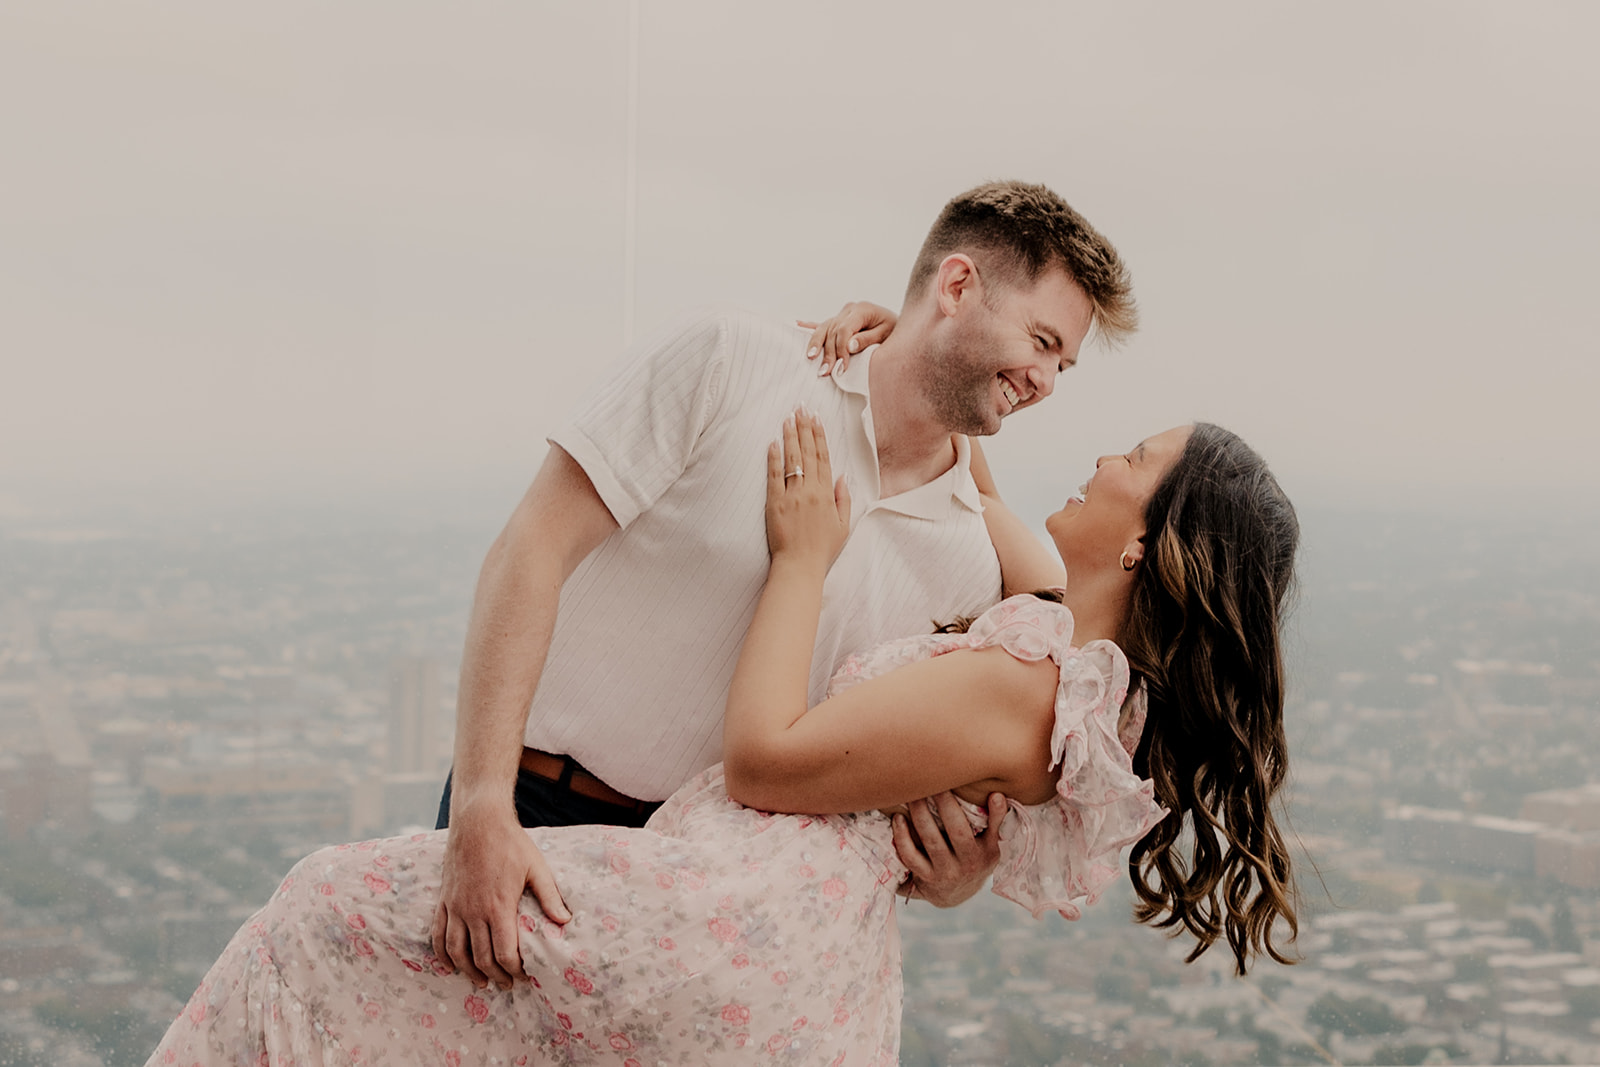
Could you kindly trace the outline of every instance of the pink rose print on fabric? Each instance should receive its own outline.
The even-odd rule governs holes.
[[[162,1046],[167,1067],[235,1061],[242,1046],[251,1064],[263,1042],[241,1040],[240,1026],[269,1028],[277,1047],[316,1050],[304,1058],[376,1065],[416,1061],[458,1067],[493,1060],[509,1065],[569,1061],[634,1067],[661,1059],[688,1064],[794,1058],[808,1064],[894,1064],[898,1029],[891,1022],[901,979],[883,939],[894,912],[892,891],[903,875],[887,821],[877,814],[801,817],[755,812],[729,800],[720,768],[711,766],[667,801],[646,830],[608,829],[539,841],[559,879],[587,888],[581,920],[563,928],[529,907],[516,917],[533,995],[475,991],[423,938],[438,883],[444,835],[432,833],[319,851],[285,880],[282,892],[244,929]],[[1013,806],[994,888],[1020,902],[1075,909],[1122,869],[1111,843],[1160,819],[1149,784],[1129,774],[1142,723],[1142,699],[1117,651],[1103,641],[1072,648],[1070,617],[1061,606],[1025,598],[1000,605],[966,635],[929,635],[891,643],[854,659],[849,681],[833,680],[833,693],[892,668],[957,649],[1002,644],[1020,657],[1046,656],[1062,668],[1055,710],[1068,793],[1036,807]],[[311,1003],[340,1029],[316,1030],[312,1012],[278,1008]],[[672,1017],[664,1028],[638,1012],[642,1001]],[[581,1015],[558,1012],[579,1002]]]

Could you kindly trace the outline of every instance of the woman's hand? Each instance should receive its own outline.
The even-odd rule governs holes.
[[[805,320],[797,320],[797,325],[814,330],[808,342],[807,359],[820,358],[819,378],[836,370],[841,373],[847,369],[849,358],[871,345],[880,343],[888,337],[898,320],[898,316],[887,308],[867,302],[852,302],[844,305],[836,315],[820,324]]]
[[[782,560],[813,565],[824,573],[842,549],[850,528],[850,496],[842,478],[834,483],[824,430],[819,419],[799,409],[783,423],[781,447],[777,441],[768,447],[768,482],[766,518],[769,547],[775,566]]]

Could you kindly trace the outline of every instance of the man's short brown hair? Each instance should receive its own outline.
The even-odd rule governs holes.
[[[1018,285],[1035,282],[1046,271],[1059,267],[1083,289],[1092,304],[1094,325],[1108,342],[1119,342],[1138,329],[1138,309],[1132,296],[1130,274],[1114,247],[1058,195],[1044,186],[1013,181],[1000,181],[983,184],[952,199],[936,219],[915,262],[907,291],[907,302],[917,301],[944,259],[955,252],[971,255],[981,275],[1001,285]]]

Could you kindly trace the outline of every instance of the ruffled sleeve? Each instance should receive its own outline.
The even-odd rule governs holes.
[[[1080,649],[1071,646],[1073,623],[1070,611],[1058,604],[1026,596],[1008,599],[975,622],[969,634],[974,648],[1000,645],[1022,660],[1035,661],[1049,656],[1060,666],[1050,767],[1060,768],[1056,797],[1042,805],[1010,804],[1015,817],[1002,835],[1000,862],[993,880],[992,891],[1027,908],[1036,919],[1052,909],[1073,920],[1081,914],[1080,904],[1093,903],[1120,872],[1120,851],[1140,838],[1167,813],[1153,798],[1153,784],[1133,773],[1131,758],[1143,726],[1144,694],[1135,693],[1119,734],[1119,716],[1129,696],[1129,668],[1123,652],[1111,641],[1097,640]]]

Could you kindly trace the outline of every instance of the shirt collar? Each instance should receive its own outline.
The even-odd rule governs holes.
[[[966,436],[956,435],[956,461],[951,468],[930,482],[892,497],[874,501],[868,508],[882,508],[912,517],[937,520],[948,515],[950,500],[975,513],[983,513],[981,497],[970,471],[971,448]],[[872,423],[869,387],[869,366],[873,348],[851,359],[845,372],[830,375],[840,391],[862,398],[861,416],[868,443],[871,449],[870,458],[875,490],[877,485],[876,441]]]

